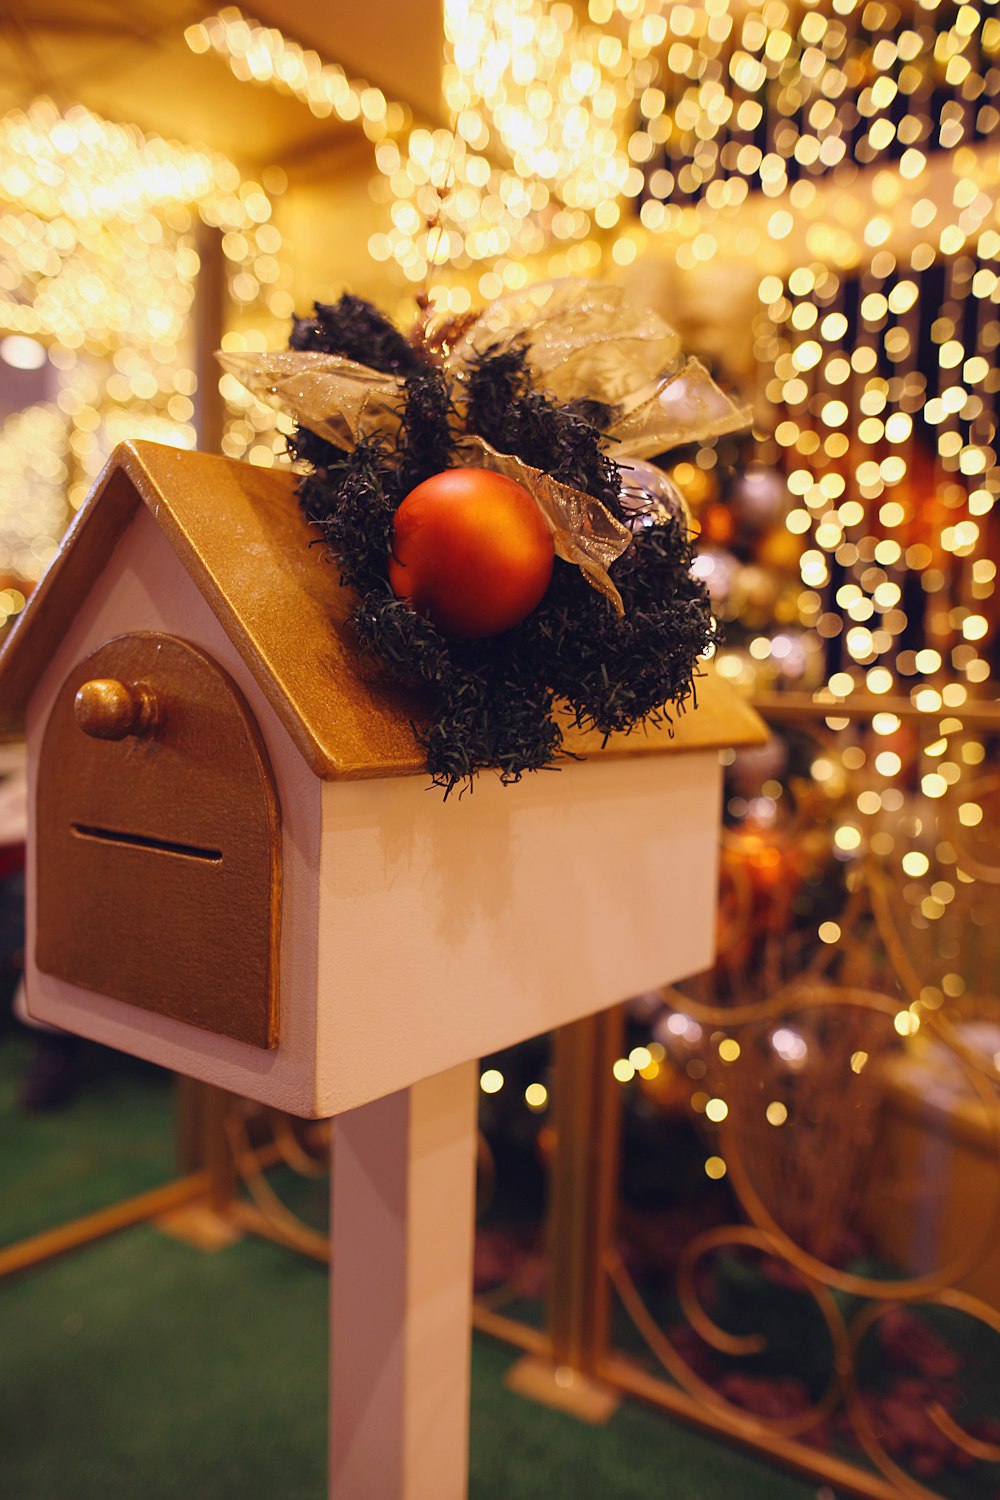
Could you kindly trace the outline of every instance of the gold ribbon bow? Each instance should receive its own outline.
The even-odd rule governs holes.
[[[536,285],[497,299],[452,342],[442,337],[448,320],[432,318],[423,332],[428,345],[444,347],[443,367],[451,379],[460,417],[468,374],[482,355],[516,345],[525,350],[534,383],[558,401],[597,401],[609,411],[604,431],[616,459],[649,457],[685,443],[700,441],[750,425],[750,409],[732,403],[698,361],[684,356],[678,336],[652,311],[632,308],[620,286],[567,279]],[[349,450],[364,438],[397,434],[405,401],[405,381],[339,355],[292,350],[262,354],[219,352],[220,364],[260,399],[341,448]],[[553,532],[556,555],[580,568],[586,580],[624,614],[622,599],[607,571],[628,547],[632,534],[600,501],[507,454],[500,453],[481,437],[459,430],[457,450],[470,464],[504,474],[528,489]]]

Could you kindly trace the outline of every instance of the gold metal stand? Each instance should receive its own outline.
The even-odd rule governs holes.
[[[29,1269],[59,1255],[129,1227],[178,1211],[185,1206],[207,1198],[212,1188],[208,1172],[197,1172],[22,1240],[0,1250],[0,1278]]]
[[[328,1172],[330,1123],[320,1121],[297,1127],[289,1116],[209,1086],[188,1081],[182,1082],[182,1159],[198,1161],[207,1174],[210,1189],[200,1201],[160,1220],[158,1228],[207,1252],[226,1247],[246,1233],[256,1234],[326,1264],[329,1252],[328,1235],[304,1223],[283,1204],[264,1173],[282,1162],[302,1176],[318,1177]]]
[[[247,1113],[266,1113],[221,1090],[182,1078],[178,1083],[178,1153],[181,1166],[188,1169],[183,1176],[0,1249],[0,1279],[30,1269],[50,1259],[141,1223],[154,1221],[159,1229],[204,1251],[216,1251],[232,1243],[248,1230],[326,1262],[326,1237],[304,1225],[282,1205],[262,1174],[283,1160],[302,1170],[325,1171],[324,1125],[310,1127],[311,1139],[320,1141],[319,1156],[311,1156],[296,1144],[288,1118],[269,1111],[272,1139],[252,1146],[247,1133]],[[237,1190],[241,1182],[247,1186],[252,1198],[242,1200]]]
[[[857,1276],[826,1260],[822,1248],[805,1248],[770,1212],[756,1182],[748,1162],[761,1142],[746,1134],[737,1067],[727,1072],[728,1113],[719,1129],[719,1149],[744,1219],[697,1235],[683,1250],[676,1285],[687,1321],[710,1347],[728,1355],[753,1354],[764,1347],[764,1335],[734,1336],[716,1324],[698,1299],[697,1265],[702,1258],[732,1247],[768,1256],[799,1283],[824,1318],[831,1346],[828,1388],[807,1410],[768,1419],[733,1404],[697,1374],[655,1319],[614,1246],[614,1204],[619,1176],[621,1090],[613,1082],[613,1064],[624,1053],[621,1011],[584,1020],[557,1036],[552,1091],[557,1138],[551,1176],[549,1324],[545,1335],[523,1328],[494,1309],[477,1309],[474,1326],[530,1352],[512,1370],[510,1384],[524,1393],[593,1420],[592,1390],[632,1395],[684,1421],[846,1493],[876,1500],[938,1500],[938,1493],[897,1464],[863,1401],[858,1375],[859,1349],[881,1318],[905,1306],[928,1305],[949,1309],[1000,1335],[1000,1315],[994,1301],[964,1290],[973,1271],[981,1271],[1000,1231],[1000,1166],[971,1227],[936,1270],[885,1279]],[[923,944],[909,927],[898,871],[873,856],[853,873],[837,946],[791,959],[784,923],[761,921],[765,962],[756,986],[742,996],[730,985],[727,1004],[696,1002],[692,993],[664,992],[664,999],[705,1034],[734,1038],[754,1101],[754,1044],[790,1015],[793,1024],[813,1022],[822,1049],[833,1047],[834,1020],[851,1012],[860,1040],[850,1044],[848,1028],[837,1045],[864,1048],[838,1060],[849,1080],[868,1064],[882,1096],[890,1085],[874,1059],[889,1063],[903,1038],[921,1030],[928,1049],[962,1074],[983,1157],[1000,1164],[1000,1062],[969,1051],[936,987],[934,936],[962,954],[972,1014],[995,1015],[997,862],[995,833],[1000,781],[987,776],[963,788],[983,814],[976,845],[947,803],[922,808],[932,847],[950,838],[963,869],[936,930]],[[904,702],[869,701],[824,705],[798,694],[759,705],[773,718],[794,722],[823,738],[825,717],[863,720],[885,710],[932,738],[936,724]],[[925,1417],[973,1462],[1000,1462],[1000,1445],[965,1429],[940,1403],[930,1400]],[[806,1442],[810,1431],[837,1412],[845,1416],[871,1468]],[[608,1314],[612,1296],[662,1370],[658,1373],[614,1348]],[[816,1171],[844,1187],[857,1145],[831,1133]],[[994,707],[963,710],[965,725],[993,734],[1000,723]],[[870,1138],[877,1119],[870,1100],[853,1102]],[[743,950],[723,952],[719,974],[731,976]],[[755,922],[754,903],[740,903],[746,925]],[[829,979],[835,956],[841,960],[839,983]]]
[[[605,1423],[619,1406],[621,1398],[599,1376],[599,1367],[609,1340],[609,1297],[606,1279],[599,1273],[604,1247],[612,1242],[620,1124],[620,1089],[615,1086],[610,1063],[619,1052],[625,1026],[621,1006],[560,1029],[554,1038],[554,1122],[556,1141],[552,1163],[549,1234],[551,1288],[549,1300],[547,1345],[522,1358],[508,1373],[507,1384],[513,1390],[594,1423]]]

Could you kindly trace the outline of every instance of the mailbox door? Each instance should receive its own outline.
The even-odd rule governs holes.
[[[93,991],[259,1047],[274,1047],[278,1038],[278,940],[280,913],[280,824],[277,794],[266,752],[249,708],[227,673],[200,649],[167,634],[139,633],[112,639],[75,667],[59,691],[44,734],[37,777],[36,902],[36,961],[39,969]]]

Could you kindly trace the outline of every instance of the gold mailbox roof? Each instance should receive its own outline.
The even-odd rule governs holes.
[[[293,474],[146,442],[119,445],[0,651],[0,721],[8,734],[19,730],[34,686],[139,503],[147,505],[312,770],[323,778],[391,776],[423,771],[425,762],[412,725],[422,717],[420,699],[383,679],[375,665],[358,658],[347,621],[353,602],[300,514]],[[676,719],[672,738],[665,729],[615,736],[603,746],[599,735],[566,729],[565,748],[592,756],[662,753],[763,742],[767,735],[760,718],[711,670],[698,683],[698,709]]]

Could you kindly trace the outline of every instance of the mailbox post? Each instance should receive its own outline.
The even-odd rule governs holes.
[[[700,706],[675,727],[610,741],[569,733],[567,747],[588,758],[506,789],[488,775],[462,800],[428,793],[414,721],[420,705],[367,669],[352,648],[348,597],[310,543],[289,476],[145,443],[119,448],[0,653],[0,711],[10,731],[25,724],[29,759],[27,1001],[36,1018],[304,1117],[335,1116],[332,1189],[331,1496],[336,1500],[459,1500],[465,1495],[476,1111],[476,1059],[711,963],[722,746],[762,740],[760,721],[714,675],[704,678]]]
[[[330,1495],[338,1500],[417,1500],[463,1496],[466,1490],[477,1097],[477,1067],[468,1062],[339,1117],[334,1126],[331,1182]]]

